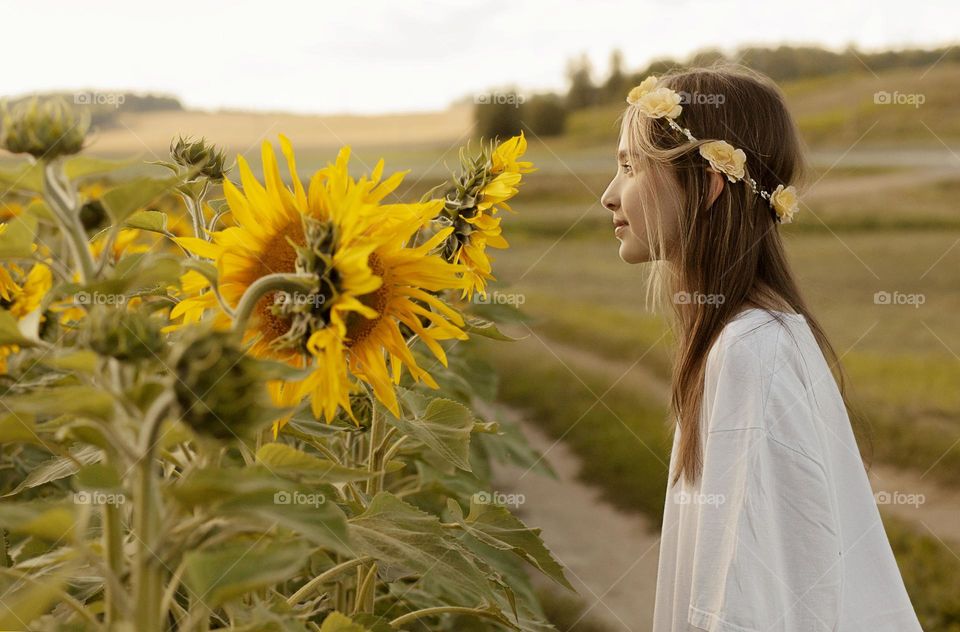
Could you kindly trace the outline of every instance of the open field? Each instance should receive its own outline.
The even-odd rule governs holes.
[[[960,631],[960,537],[956,491],[960,490],[960,180],[960,111],[953,96],[960,85],[960,65],[940,64],[923,77],[912,71],[869,72],[798,82],[783,86],[810,148],[812,170],[796,222],[781,229],[795,273],[811,307],[824,326],[847,371],[850,400],[869,427],[875,486],[908,493],[907,485],[939,490],[925,508],[883,508],[886,526],[920,618],[929,632]],[[526,323],[503,327],[524,340],[516,343],[477,343],[476,351],[500,370],[500,397],[582,462],[578,476],[617,509],[637,514],[654,532],[661,516],[670,439],[666,405],[673,348],[664,319],[644,309],[644,270],[619,261],[609,214],[598,201],[613,172],[619,105],[575,112],[564,138],[531,140],[528,155],[540,170],[525,177],[522,193],[503,224],[512,248],[495,254],[496,291],[522,296]],[[325,117],[232,113],[140,114],[120,117],[121,125],[97,134],[92,152],[107,155],[163,156],[173,134],[202,134],[259,166],[258,143],[285,132],[296,144],[301,176],[332,160],[340,143],[354,146],[353,170],[369,170],[382,155],[389,171],[412,170],[396,197],[411,200],[443,179],[473,127],[469,107],[463,105],[443,113],[392,117]],[[874,103],[876,91],[924,94],[921,107]],[[877,292],[923,297],[920,305],[877,303]],[[567,524],[539,524],[546,536]]]

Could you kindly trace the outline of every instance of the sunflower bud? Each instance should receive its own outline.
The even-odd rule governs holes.
[[[199,326],[183,330],[183,336],[175,345],[172,357],[172,368],[177,378],[174,388],[182,419],[198,433],[221,440],[228,440],[246,436],[270,423],[277,414],[272,406],[264,383],[268,377],[257,360],[245,354],[236,335]]]
[[[84,331],[87,346],[100,355],[115,358],[122,361],[136,361],[157,358],[164,348],[164,342],[159,323],[145,314],[129,311],[123,307],[106,306],[102,308],[94,309],[86,320]]]
[[[35,98],[17,104],[12,110],[3,109],[3,130],[0,136],[0,146],[13,153],[27,153],[38,159],[51,160],[60,156],[75,154],[82,150],[85,138],[90,126],[90,117],[88,112],[78,112],[71,108],[61,98],[41,99]]]
[[[199,141],[181,137],[175,142],[171,141],[170,153],[174,162],[182,168],[199,168],[199,175],[215,182],[221,182],[225,176],[225,170],[224,165],[225,155],[223,151],[218,149],[212,144],[208,145],[203,137]]]
[[[81,206],[79,215],[82,224],[85,231],[93,231],[103,226],[108,217],[107,213],[101,201],[97,199],[86,202]]]

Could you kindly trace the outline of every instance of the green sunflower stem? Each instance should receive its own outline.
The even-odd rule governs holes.
[[[249,286],[242,296],[235,311],[233,325],[233,331],[244,331],[251,316],[256,306],[263,297],[272,292],[279,291],[295,292],[300,291],[311,291],[316,280],[311,277],[289,273],[275,273],[261,277]]]
[[[486,609],[455,606],[441,606],[437,607],[427,608],[408,613],[396,618],[390,622],[390,626],[396,628],[409,623],[419,618],[447,613],[460,614],[466,614],[478,617],[490,618],[499,621],[501,620],[501,616],[496,612]]]
[[[103,537],[108,565],[115,578],[121,578],[123,574],[123,532],[119,507],[112,503],[104,503],[103,508]],[[106,625],[111,626],[118,624],[121,618],[119,603],[122,596],[114,594],[117,586],[110,581],[106,586],[107,614]]]
[[[75,194],[70,192],[69,184],[65,183],[60,169],[55,163],[45,162],[44,167],[44,181],[43,186],[44,198],[48,205],[67,241],[76,264],[81,283],[85,284],[95,278],[96,268],[80,218]]]
[[[162,628],[160,610],[164,585],[160,560],[156,558],[158,524],[160,516],[155,495],[155,472],[154,453],[160,427],[173,400],[172,390],[167,390],[155,400],[146,413],[140,438],[140,460],[138,464],[139,483],[134,514],[134,526],[138,546],[135,558],[136,618],[138,632],[160,632]]]
[[[366,480],[366,493],[369,499],[380,491],[381,485],[380,477],[372,474],[378,471],[379,466],[378,462],[380,434],[384,423],[382,413],[375,401],[371,401],[371,424],[368,436],[367,470],[372,476]],[[356,578],[357,592],[354,613],[373,612],[374,600],[376,592],[376,581],[377,565],[375,560],[369,566],[363,565],[357,568]]]
[[[192,224],[195,236],[206,241],[212,240],[206,229],[205,220],[203,213],[203,200],[207,191],[208,184],[205,181],[201,189],[198,191],[191,190],[188,185],[179,191],[182,199],[192,220]]]

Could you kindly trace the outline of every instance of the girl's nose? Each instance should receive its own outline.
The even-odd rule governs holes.
[[[613,212],[617,211],[619,207],[618,197],[611,191],[611,187],[608,187],[601,198],[601,203],[604,207]]]

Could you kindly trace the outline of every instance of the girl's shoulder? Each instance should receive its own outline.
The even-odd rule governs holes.
[[[772,313],[765,310],[752,309],[739,314],[725,325],[708,358],[705,380],[705,394],[709,399],[710,414],[706,423],[707,432],[754,429],[776,444],[820,464],[826,456],[822,452],[818,426],[820,404],[832,406],[825,409],[830,419],[844,415],[842,404],[828,388],[829,371],[810,328],[802,315],[782,312]]]
[[[738,371],[754,370],[767,373],[786,364],[795,368],[799,367],[804,355],[809,351],[809,344],[813,339],[805,317],[801,314],[768,310],[757,308],[749,308],[736,315],[727,322],[708,353],[706,368],[708,375],[722,369]]]

